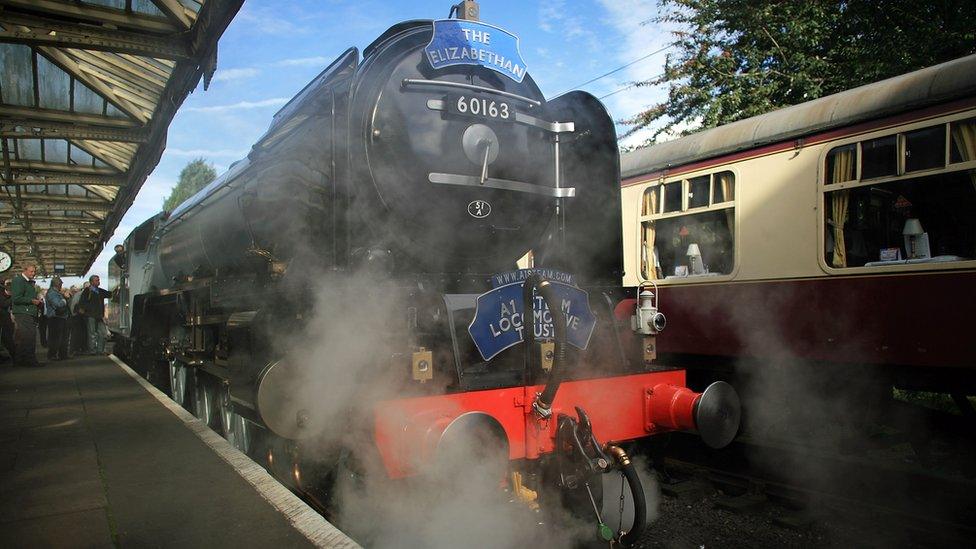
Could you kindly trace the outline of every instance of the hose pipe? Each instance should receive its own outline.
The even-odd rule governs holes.
[[[523,313],[527,317],[523,323],[526,331],[525,347],[526,351],[526,367],[529,363],[535,343],[533,305],[533,289],[537,290],[547,305],[553,320],[555,330],[554,357],[548,380],[542,392],[533,404],[535,411],[542,417],[549,417],[551,413],[551,407],[562,379],[562,371],[566,356],[565,344],[566,340],[566,321],[558,300],[550,283],[537,275],[530,275],[525,281],[523,287]]]
[[[605,451],[616,460],[618,467],[624,476],[632,494],[634,505],[634,512],[633,523],[628,531],[619,536],[619,543],[625,547],[633,546],[641,537],[646,525],[646,503],[643,488],[635,467],[626,452],[618,446],[608,445]]]

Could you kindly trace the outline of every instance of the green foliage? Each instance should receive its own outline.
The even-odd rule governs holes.
[[[637,86],[668,86],[668,99],[623,122],[632,126],[625,136],[653,124],[658,127],[653,135],[680,130],[685,134],[746,118],[943,62],[976,52],[976,13],[970,0],[848,0],[844,1],[718,0],[660,0],[660,14],[653,22],[676,28],[672,45],[676,51],[667,56],[664,73]]]
[[[199,158],[190,162],[181,170],[177,184],[173,188],[169,196],[163,201],[163,211],[172,211],[178,205],[213,181],[216,177],[216,172],[212,165],[207,163],[204,158]]]

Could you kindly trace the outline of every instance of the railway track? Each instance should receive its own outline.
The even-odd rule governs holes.
[[[770,504],[785,510],[775,519],[783,526],[802,529],[819,522],[828,529],[839,528],[865,545],[928,546],[968,545],[976,536],[972,519],[976,516],[976,483],[973,479],[908,462],[898,455],[879,457],[876,453],[841,454],[803,445],[770,442],[741,438],[724,451],[707,450],[698,441],[676,434],[668,450],[667,469],[677,481],[673,484],[665,483],[664,492],[674,495],[699,489],[702,484],[719,492],[713,506],[737,513],[747,514],[765,511]],[[699,483],[699,488],[681,487],[684,482]]]

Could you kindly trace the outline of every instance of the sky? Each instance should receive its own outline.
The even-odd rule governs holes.
[[[166,151],[89,273],[105,277],[114,245],[121,242],[136,226],[159,211],[184,165],[202,156],[221,174],[233,161],[243,158],[269,125],[274,113],[347,48],[354,46],[362,50],[391,25],[405,20],[447,18],[450,0],[394,1],[362,0],[247,0],[218,43],[218,67],[208,91],[201,84],[188,96],[169,128]],[[480,0],[481,20],[517,34],[528,71],[548,98],[573,89],[583,89],[603,99],[615,121],[635,114],[662,99],[665,90],[629,87],[632,82],[661,74],[667,49],[584,86],[590,80],[664,48],[672,38],[667,31],[649,22],[657,12],[656,0],[542,0]],[[66,284],[80,284],[80,278],[65,278]],[[644,141],[646,134],[632,136],[631,142]]]

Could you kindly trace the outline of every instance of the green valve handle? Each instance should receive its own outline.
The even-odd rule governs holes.
[[[612,529],[602,522],[598,524],[598,537],[607,542],[611,541],[614,537],[614,533]]]

